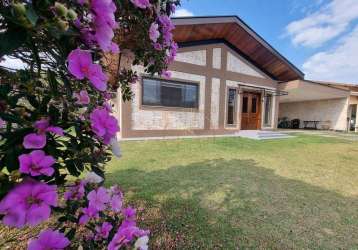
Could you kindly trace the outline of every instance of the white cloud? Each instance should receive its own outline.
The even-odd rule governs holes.
[[[174,14],[174,17],[181,17],[194,16],[194,14],[190,11],[184,8],[179,8],[181,9],[177,9]]]
[[[332,0],[331,2],[323,6],[317,11],[307,15],[302,19],[294,21],[288,24],[286,28],[286,33],[291,37],[292,41],[295,45],[300,45],[310,47],[319,47],[324,43],[336,37],[347,29],[350,23],[356,19],[358,19],[358,0]]]
[[[318,80],[335,81],[339,82],[356,83],[358,84],[358,62],[357,58],[358,52],[358,24],[351,33],[340,40],[335,48],[328,51],[323,51],[315,54],[306,61],[303,65],[303,69],[305,73],[307,78]]]

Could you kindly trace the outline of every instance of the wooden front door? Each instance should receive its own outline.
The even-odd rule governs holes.
[[[256,130],[261,128],[261,104],[260,100],[261,95],[258,93],[254,93],[244,92],[243,97],[242,103],[241,122],[241,130]]]

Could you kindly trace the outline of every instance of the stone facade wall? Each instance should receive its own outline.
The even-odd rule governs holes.
[[[244,74],[258,77],[263,78],[264,78],[264,76],[254,69],[253,66],[249,65],[243,58],[239,58],[239,57],[229,52],[228,51],[227,60],[227,69],[230,71]]]
[[[221,63],[222,49],[220,48],[214,48],[213,51],[213,68],[217,69],[221,69]]]
[[[216,78],[212,78],[212,82],[211,101],[211,115],[210,128],[213,129],[218,129],[219,127],[219,115],[220,95],[220,79]]]
[[[193,64],[204,66],[206,65],[206,50],[197,50],[199,51],[184,52],[178,53],[175,59],[175,61],[183,62]]]
[[[302,102],[286,103],[280,103],[279,108],[279,118],[287,117],[291,120],[296,118],[301,120],[301,127],[303,127],[303,120],[316,120],[322,122],[317,126],[322,129],[325,125],[334,130],[346,130],[347,126],[348,106],[348,98],[340,98],[336,99],[313,101]]]

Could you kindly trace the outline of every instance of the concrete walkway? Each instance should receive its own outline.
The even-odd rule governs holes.
[[[343,132],[332,131],[322,130],[307,130],[301,129],[297,130],[293,129],[279,129],[281,130],[277,130],[277,131],[289,134],[295,134],[300,133],[310,135],[314,135],[326,137],[337,138],[352,141],[358,141],[358,133],[350,132],[351,133]]]

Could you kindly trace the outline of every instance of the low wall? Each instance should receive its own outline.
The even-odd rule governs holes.
[[[280,103],[279,108],[279,118],[288,117],[290,120],[295,119],[300,119],[301,123],[300,125],[303,129],[303,120],[313,120],[322,121],[318,126],[319,129],[325,129],[325,125],[329,125],[329,129],[338,130],[346,130],[347,126],[348,106],[348,98],[340,98],[336,99],[313,101],[298,102],[288,103]]]

